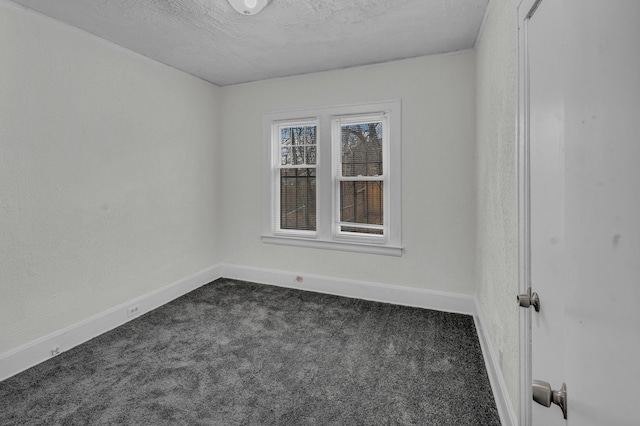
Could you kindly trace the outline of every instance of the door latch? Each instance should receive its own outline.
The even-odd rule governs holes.
[[[540,312],[540,302],[538,294],[535,292],[532,293],[531,287],[529,287],[526,294],[521,294],[516,297],[520,307],[527,308],[533,306],[536,312]]]
[[[544,381],[534,380],[533,383],[533,400],[538,403],[546,407],[550,407],[552,402],[561,408],[565,420],[567,418],[567,397],[566,384],[564,383],[559,391],[552,390],[550,384]]]

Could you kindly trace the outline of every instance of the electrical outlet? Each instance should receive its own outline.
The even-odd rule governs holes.
[[[132,317],[137,316],[140,312],[140,304],[134,304],[136,305],[132,305],[127,308],[127,317]]]
[[[54,347],[51,351],[51,356],[56,356],[60,354],[61,352],[59,347]]]
[[[503,368],[503,352],[501,348],[499,350],[499,366],[502,371]]]

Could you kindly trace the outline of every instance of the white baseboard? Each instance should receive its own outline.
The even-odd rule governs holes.
[[[436,310],[441,311],[466,314],[473,316],[498,412],[503,426],[513,426],[517,425],[515,413],[508,394],[501,369],[489,342],[481,310],[474,296],[434,291],[380,283],[376,283],[268,269],[255,268],[233,265],[221,265],[221,276],[228,278],[336,295],[361,299]]]
[[[0,381],[10,377],[38,364],[52,357],[52,348],[59,348],[59,354],[128,322],[143,314],[153,310],[220,277],[220,266],[216,265],[193,274],[166,286],[95,315],[68,327],[45,336],[0,355]],[[137,313],[131,317],[127,316],[128,307],[139,305]]]
[[[475,304],[475,312],[474,319],[487,371],[501,422],[502,426],[517,426],[516,415],[514,409],[508,394],[502,371],[487,334],[482,312],[476,299]]]
[[[441,292],[395,285],[331,277],[277,270],[248,267],[226,264],[221,266],[221,273],[222,277],[278,286],[373,301],[438,310],[442,311],[475,315],[475,298],[469,295]]]
[[[484,321],[474,296],[450,293],[386,284],[277,270],[247,267],[235,265],[222,264],[205,269],[152,292],[139,297],[88,318],[76,324],[43,337],[0,355],[0,381],[19,373],[52,357],[51,348],[59,348],[61,353],[68,350],[142,315],[221,277],[367,300],[472,315],[475,322],[489,377],[499,413],[503,425],[510,426],[516,425],[514,412],[507,393],[502,374],[485,333]],[[128,308],[135,305],[140,305],[135,316],[127,317]]]

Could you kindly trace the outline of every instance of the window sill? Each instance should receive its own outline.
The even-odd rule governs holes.
[[[401,257],[403,248],[398,246],[380,245],[340,241],[327,241],[303,238],[280,236],[263,236],[261,238],[264,243],[299,247],[325,249],[330,250],[337,250],[360,253],[376,254]]]

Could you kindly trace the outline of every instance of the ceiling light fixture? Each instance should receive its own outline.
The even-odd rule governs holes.
[[[246,15],[253,15],[258,13],[272,0],[227,0],[233,8],[240,13]]]

